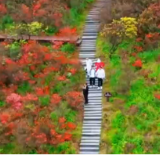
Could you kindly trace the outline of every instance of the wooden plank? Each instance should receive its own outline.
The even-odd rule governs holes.
[[[25,35],[19,36],[12,36],[4,35],[0,35],[0,40],[6,40],[4,39],[13,40],[21,40],[19,39],[28,40],[43,41],[48,41],[52,42],[56,41],[71,42],[78,44],[82,43],[81,42],[80,37],[78,36],[65,37],[49,36],[29,36]]]

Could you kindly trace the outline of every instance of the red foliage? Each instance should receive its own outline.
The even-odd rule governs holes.
[[[5,14],[7,13],[7,11],[6,7],[2,4],[0,4],[0,13]]]
[[[55,25],[56,27],[60,27],[62,20],[63,15],[60,13],[58,12],[53,14],[53,18],[55,21]]]
[[[30,13],[32,13],[29,7],[24,4],[22,4],[21,7],[21,12],[25,15],[27,20],[31,19],[32,18],[32,14]]]
[[[63,44],[63,42],[61,41],[54,41],[53,49],[57,49],[55,50],[59,49],[60,49],[60,48]]]
[[[29,94],[29,92],[26,96],[22,97],[22,100],[25,101],[37,101],[38,99],[39,98],[35,95],[33,94]]]
[[[72,134],[68,133],[64,133],[64,140],[69,141],[72,139]]]
[[[42,133],[35,135],[35,139],[36,138],[38,143],[43,144],[47,142],[47,138],[46,134]]]
[[[45,54],[44,59],[46,61],[52,60],[53,57],[51,53],[47,53],[49,54]]]
[[[50,67],[46,67],[43,71],[44,74],[47,74],[54,71],[58,71],[58,69],[52,66]]]
[[[1,115],[0,114],[0,119],[2,124],[6,124],[10,119],[10,115],[9,114],[5,114],[5,113]]]
[[[138,61],[137,59],[133,65],[134,66],[140,68],[142,68],[142,62],[139,58]]]
[[[43,88],[36,88],[35,90],[37,95],[40,96],[48,95],[50,91],[49,86],[47,86]]]
[[[51,129],[50,132],[52,136],[55,136],[56,135],[56,131],[53,129]]]
[[[59,36],[65,36],[63,37],[69,36],[69,37],[74,35],[75,37],[77,34],[77,29],[75,28],[65,27],[61,29],[60,29],[58,34],[56,35]]]
[[[13,108],[18,110],[22,108],[22,106],[23,106],[21,102],[22,98],[21,96],[15,93],[10,94],[12,95],[7,96],[6,101],[7,103],[11,104],[11,105]]]
[[[68,128],[73,130],[74,128],[75,130],[76,126],[74,123],[70,122],[68,122],[67,125]]]
[[[69,59],[63,55],[61,55],[57,57],[54,57],[55,60],[61,64],[67,64],[69,61]]]
[[[136,57],[137,56],[137,52],[136,54],[135,52],[131,54],[132,56]]]
[[[58,81],[66,81],[66,77],[64,76],[60,76],[56,79],[58,79]]]
[[[83,102],[83,98],[82,97],[81,92],[71,91],[72,92],[68,92],[66,95],[66,99],[68,103],[69,103],[71,107],[78,108],[81,104]]]
[[[51,98],[51,103],[54,104],[59,104],[61,102],[62,98],[57,94],[53,94]]]
[[[73,76],[77,71],[75,70],[77,69],[72,68],[74,69],[70,69],[69,72],[71,72]]]
[[[139,37],[139,38],[136,39],[137,42],[141,42],[143,39]]]
[[[59,123],[63,123],[67,120],[63,117],[60,117],[59,119]]]
[[[160,100],[160,94],[155,94],[154,97],[159,100]]]
[[[140,46],[136,46],[133,48],[135,48],[137,52],[142,52],[143,50],[144,49]]]

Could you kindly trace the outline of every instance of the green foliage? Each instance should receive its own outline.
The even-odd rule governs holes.
[[[48,74],[45,78],[45,85],[47,86],[51,85],[50,84],[53,80],[53,74],[52,73]]]
[[[29,154],[37,154],[36,150],[32,150],[27,153]]]
[[[48,96],[40,97],[39,96],[39,101],[42,107],[43,106],[48,106],[50,103],[50,96],[46,95]]]
[[[69,3],[69,7],[72,8],[68,11],[63,13],[64,24],[74,27],[78,27],[82,25],[80,24],[85,21],[85,14],[81,12],[88,6],[88,4],[93,2],[96,0],[70,0]]]
[[[155,61],[160,54],[160,49],[154,49],[156,50],[148,51],[147,51],[139,53],[139,56],[142,60],[143,58],[143,61],[147,63],[147,62],[151,62]]]
[[[13,25],[13,19],[10,17],[12,16],[6,15],[4,16],[3,17],[1,21],[0,29],[4,30],[4,29],[8,28]]]
[[[65,114],[65,117],[68,122],[75,122],[77,113],[76,112],[76,111],[71,110],[71,111]]]
[[[114,119],[113,119],[112,123],[112,127],[115,128],[121,128],[125,121],[125,117],[122,113],[118,113]]]
[[[30,84],[26,81],[27,82],[24,82],[20,85],[18,87],[17,92],[23,95],[25,95],[27,93],[32,91],[32,88]]]
[[[58,32],[58,29],[57,28],[53,26],[50,26],[46,28],[45,31],[46,35],[49,35],[47,36],[52,35],[53,35]]]
[[[45,117],[46,113],[46,112],[47,111],[43,110],[39,112],[39,116],[41,117]]]
[[[3,108],[6,104],[6,102],[5,101],[1,101],[0,99],[0,108]]]
[[[123,149],[125,142],[125,137],[123,132],[119,129],[116,133],[116,135],[115,133],[112,137],[112,143],[113,153],[116,154],[122,154],[123,153]]]
[[[64,44],[61,48],[61,51],[64,52],[71,54],[75,52],[76,48],[74,44],[68,43]]]
[[[8,56],[12,59],[14,60],[18,60],[16,59],[20,58],[21,54],[21,47],[19,42],[16,41],[14,42],[8,46],[6,47],[10,50],[9,51],[7,55]]]
[[[57,121],[58,119],[58,117],[56,113],[54,112],[53,111],[50,115],[51,120],[53,121]]]
[[[0,153],[3,154],[12,154],[13,150],[15,149],[15,145],[12,143],[8,143],[6,144],[1,148],[0,146]]]
[[[63,86],[63,83],[59,82],[59,83],[55,85],[57,86],[53,86],[55,87],[51,89],[52,94],[53,93],[57,93],[61,95],[62,90]]]

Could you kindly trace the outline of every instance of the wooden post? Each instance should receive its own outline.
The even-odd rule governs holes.
[[[109,98],[113,95],[109,92],[106,92],[104,96],[106,97],[107,102],[109,102]]]

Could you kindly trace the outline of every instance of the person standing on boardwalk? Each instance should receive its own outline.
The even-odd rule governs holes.
[[[88,86],[86,82],[83,86],[83,93],[85,101],[85,104],[88,104]]]
[[[87,75],[88,77],[92,66],[92,60],[87,58],[86,61],[86,65]]]
[[[94,66],[92,66],[92,69],[91,67],[89,78],[90,76],[90,86],[93,87],[95,86],[95,82],[96,72]]]
[[[104,78],[105,80],[105,72],[103,68],[101,67],[100,67],[97,72],[96,74],[98,79],[98,89],[102,89],[103,83]]]

